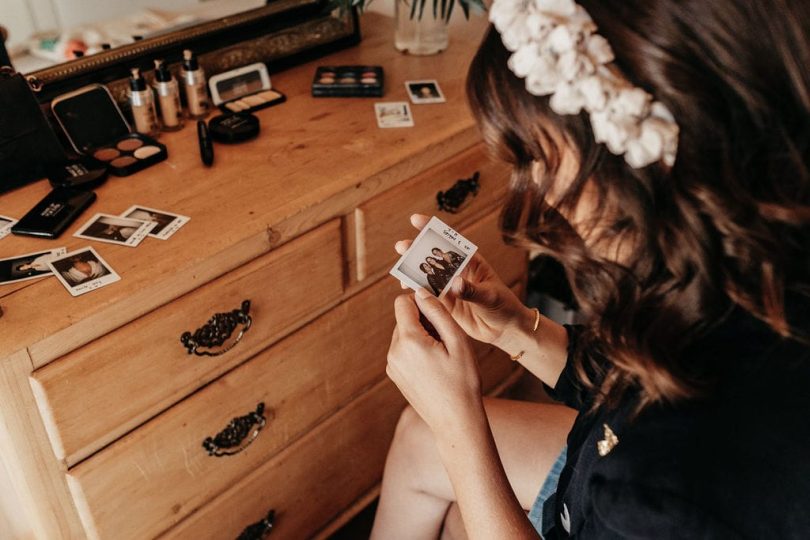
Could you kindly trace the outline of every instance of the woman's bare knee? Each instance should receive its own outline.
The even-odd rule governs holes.
[[[449,479],[440,458],[433,434],[428,426],[413,408],[409,406],[403,410],[398,421],[386,465],[386,475],[393,474],[399,476],[399,481],[406,482],[411,489],[431,495],[449,501],[455,499]]]

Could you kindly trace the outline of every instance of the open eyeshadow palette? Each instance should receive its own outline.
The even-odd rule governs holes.
[[[145,136],[138,133],[130,133],[108,145],[96,149],[92,154],[94,158],[106,164],[109,168],[111,173],[120,176],[126,176],[167,158],[166,147],[150,137]]]
[[[312,86],[312,95],[316,97],[383,97],[384,85],[384,74],[382,66],[319,66],[316,71]]]
[[[52,106],[54,115],[74,149],[82,155],[90,156],[106,165],[111,173],[117,176],[127,176],[166,159],[168,155],[166,147],[151,137],[132,131],[129,125],[107,89],[101,85],[91,85],[54,99]]]
[[[214,104],[227,113],[251,112],[285,102],[287,97],[273,88],[266,66],[262,63],[256,63],[213,76],[209,80],[209,86]]]

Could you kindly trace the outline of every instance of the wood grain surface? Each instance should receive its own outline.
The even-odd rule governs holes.
[[[57,241],[11,236],[0,241],[0,258],[61,246],[71,250],[89,244],[71,235],[94,212],[120,213],[135,203],[191,216],[191,221],[167,242],[149,238],[137,248],[92,243],[122,278],[121,282],[73,299],[55,279],[45,279],[10,288],[0,287],[0,327],[0,359],[27,347],[35,365],[40,366],[239,266],[329,219],[349,213],[362,202],[475,144],[480,139],[467,107],[464,91],[465,72],[486,23],[481,17],[451,29],[451,46],[442,54],[429,57],[400,56],[392,50],[393,20],[371,13],[363,18],[365,39],[359,46],[330,55],[329,64],[382,64],[386,71],[386,101],[407,101],[404,80],[438,78],[448,101],[444,105],[412,106],[415,128],[382,130],[377,127],[371,99],[312,98],[309,90],[315,66],[307,64],[273,75],[273,85],[288,95],[287,103],[257,112],[263,128],[258,139],[235,146],[216,145],[216,161],[210,169],[201,164],[195,130],[191,124],[181,131],[160,136],[169,151],[168,160],[127,178],[112,178],[96,191],[99,197],[90,210]],[[50,190],[46,182],[39,182],[0,196],[0,213],[19,218]]]

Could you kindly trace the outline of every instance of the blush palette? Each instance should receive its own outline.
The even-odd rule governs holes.
[[[137,133],[131,133],[106,146],[99,147],[91,154],[94,158],[107,165],[112,173],[118,176],[127,176],[139,171],[155,163],[165,160],[167,156],[166,147],[150,137]]]
[[[382,66],[355,66],[320,66],[316,70],[312,85],[312,96],[317,97],[383,97],[384,85],[384,74]]]
[[[80,154],[91,157],[107,166],[110,173],[119,176],[128,176],[166,159],[168,155],[166,147],[151,137],[132,131],[121,111],[107,89],[101,85],[90,85],[59,97],[52,102],[52,108],[54,115],[74,149]]]

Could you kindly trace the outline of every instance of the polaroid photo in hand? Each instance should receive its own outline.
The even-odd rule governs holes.
[[[391,269],[389,273],[414,290],[425,289],[439,298],[445,293],[453,279],[462,272],[478,248],[463,236],[434,216],[416,237],[408,250]]]
[[[148,234],[148,236],[157,238],[165,241],[190,220],[189,217],[176,214],[143,206],[134,205],[120,215],[122,217],[157,223],[155,226]]]
[[[405,84],[409,97],[414,104],[426,104],[443,103],[446,101],[438,83],[436,80],[420,80],[416,81],[406,81]]]
[[[10,234],[12,226],[18,223],[16,219],[0,215],[0,239],[1,239]]]
[[[0,259],[0,285],[13,283],[35,279],[52,275],[52,270],[47,264],[51,259],[65,254],[66,248],[58,248],[2,259]]]
[[[60,256],[49,261],[48,264],[55,275],[72,296],[79,296],[118,281],[122,278],[89,246]]]
[[[384,102],[374,104],[377,121],[379,128],[392,128],[413,127],[414,123],[410,108],[407,102]]]
[[[145,238],[151,230],[157,226],[156,222],[127,218],[99,213],[92,218],[75,233],[74,237],[127,246],[136,247]]]

